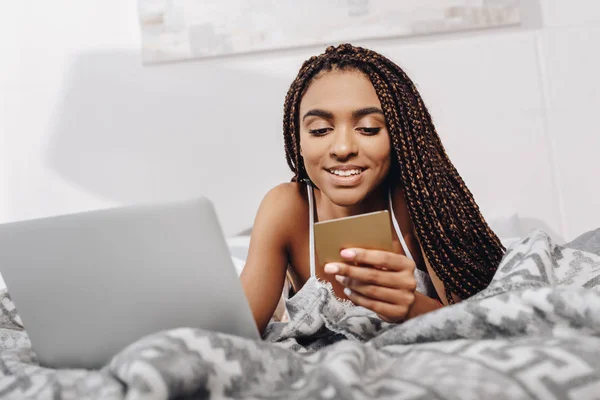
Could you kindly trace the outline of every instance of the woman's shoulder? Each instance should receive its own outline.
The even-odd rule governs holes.
[[[304,231],[302,227],[308,223],[308,207],[305,199],[306,189],[303,184],[291,182],[278,185],[269,190],[263,199],[257,212],[252,231],[252,235],[254,243],[264,243],[269,248],[284,248],[289,250],[290,246],[294,243],[298,235],[301,235]]]
[[[298,210],[298,208],[307,207],[307,189],[305,184],[296,182],[286,182],[278,185],[269,190],[265,196],[263,202],[267,202],[280,211],[285,211]]]
[[[262,201],[259,210],[259,215],[265,216],[267,220],[273,221],[277,221],[277,225],[292,226],[298,221],[306,217],[308,211],[306,185],[302,183],[292,182],[280,184],[269,190]]]

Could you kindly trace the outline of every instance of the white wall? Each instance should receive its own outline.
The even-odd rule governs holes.
[[[566,2],[559,0],[545,0],[544,15],[547,27],[538,36],[540,52],[543,60],[540,71],[545,83],[544,99],[548,120],[547,130],[553,146],[557,168],[558,181],[563,207],[563,217],[566,237],[573,237],[584,231],[600,226],[600,157],[600,131],[596,117],[600,111],[600,55],[598,51],[600,40],[600,2],[592,0],[578,0]]]
[[[56,0],[52,2],[23,0],[0,3],[0,191],[0,222],[85,210],[139,201],[206,195],[214,201],[227,234],[232,234],[250,226],[259,201],[270,186],[289,179],[281,135],[282,103],[288,86],[303,60],[323,50],[319,47],[147,67],[140,65],[140,39],[136,1],[110,0]],[[596,155],[600,147],[600,136],[592,119],[600,108],[600,56],[595,50],[600,40],[600,3],[593,1],[541,0],[543,27],[429,37],[418,40],[384,40],[361,43],[382,52],[403,66],[421,89],[449,153],[487,216],[518,212],[524,220],[524,229],[541,226],[559,239],[571,239],[583,231],[600,226],[600,188]]]

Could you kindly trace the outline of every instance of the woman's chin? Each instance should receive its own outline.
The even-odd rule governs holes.
[[[367,193],[365,191],[360,185],[356,187],[350,187],[340,188],[338,187],[328,188],[327,192],[325,193],[334,204],[341,207],[349,207],[354,206],[362,202],[365,198]]]
[[[371,190],[379,186],[378,179],[374,181],[373,178],[378,178],[378,175],[374,175],[369,168],[357,175],[349,176],[337,176],[328,172],[324,174],[318,175],[318,182],[314,182],[321,192],[326,196],[336,205],[340,207],[353,207],[363,202],[368,197]]]

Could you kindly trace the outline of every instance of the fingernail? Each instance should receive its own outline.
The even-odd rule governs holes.
[[[353,257],[357,254],[356,253],[354,250],[348,249],[343,249],[340,254],[341,254],[342,257],[352,258]]]
[[[343,291],[346,296],[350,296],[352,293],[351,289],[347,288],[346,287]]]
[[[339,271],[339,267],[335,264],[329,263],[324,266],[324,270],[326,273],[330,273],[332,274],[340,272]]]
[[[340,275],[336,275],[335,278],[337,281],[344,285],[346,285],[346,278],[344,276]]]

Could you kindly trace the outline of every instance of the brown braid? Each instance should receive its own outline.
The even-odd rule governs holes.
[[[445,286],[448,302],[453,303],[452,292],[464,300],[483,289],[489,284],[504,253],[504,248],[498,238],[485,221],[472,195],[448,157],[434,126],[432,119],[415,85],[398,65],[374,51],[346,44],[335,47],[328,47],[325,52],[304,62],[285,99],[283,129],[287,162],[294,175],[294,181],[308,178],[300,153],[299,110],[301,99],[311,82],[319,73],[333,69],[362,71],[371,81],[381,103],[395,156],[395,168],[403,188],[409,213],[424,252],[433,269]]]

